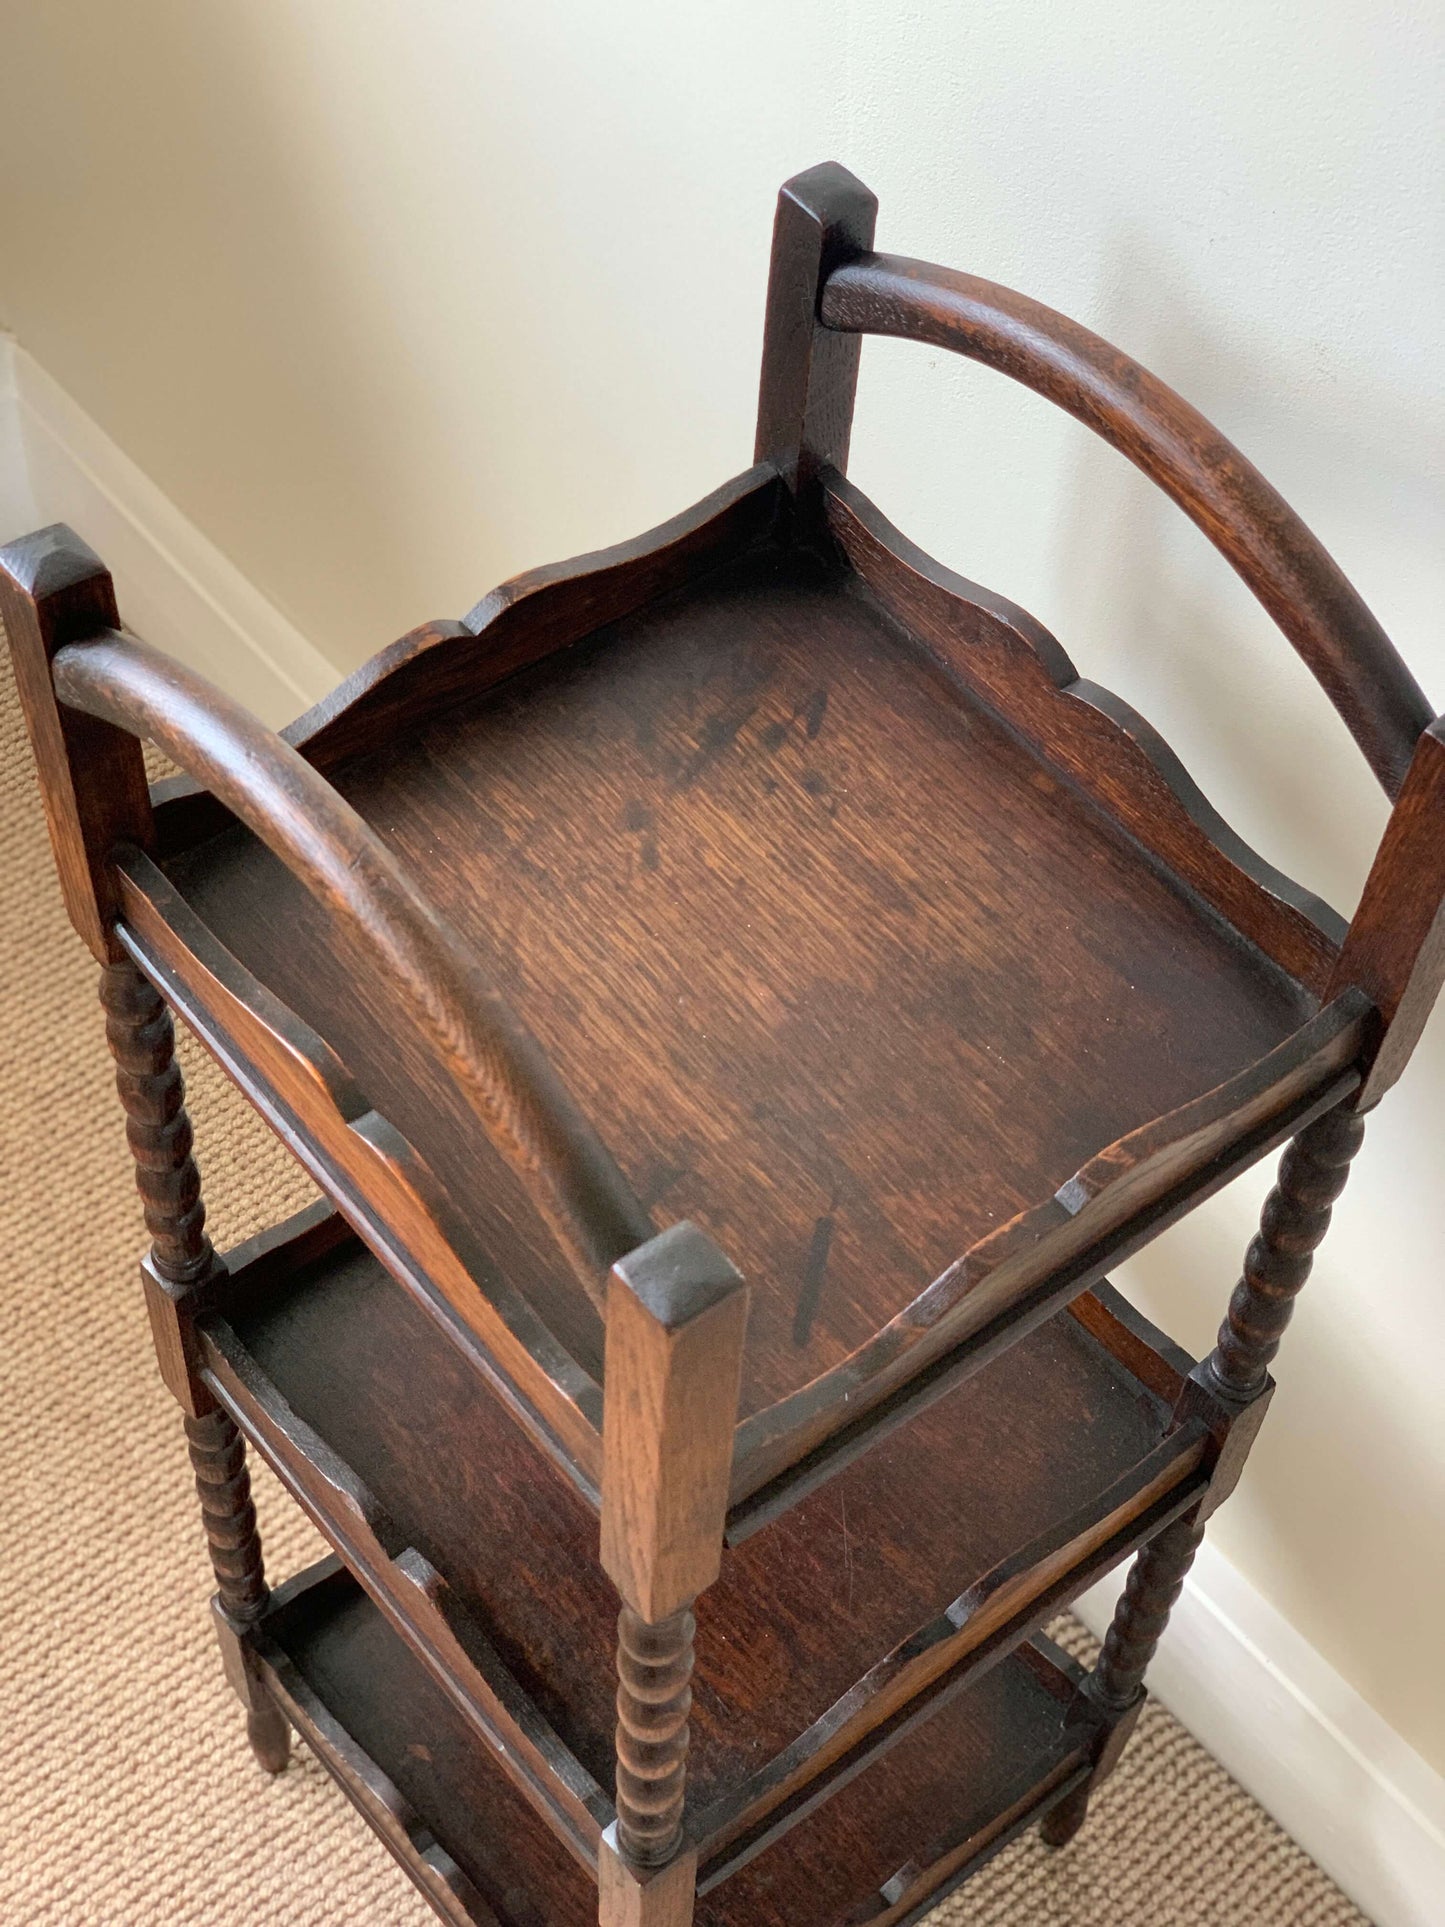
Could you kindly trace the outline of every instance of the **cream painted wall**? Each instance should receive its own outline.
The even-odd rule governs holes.
[[[937,1],[456,0],[8,1],[0,37],[0,320],[340,670],[426,615],[457,613],[508,572],[635,533],[747,464],[771,199],[786,173],[835,155],[880,191],[882,244],[983,272],[1041,296],[1112,337],[1180,388],[1244,446],[1332,547],[1439,703],[1445,704],[1445,503],[1442,499],[1445,20],[1438,5],[1292,0]],[[1020,600],[1055,628],[1087,673],[1121,690],[1161,727],[1236,827],[1346,911],[1352,906],[1385,814],[1361,761],[1306,674],[1197,534],[1114,455],[1001,379],[900,344],[868,345],[853,472],[892,517],[944,560]],[[1420,1752],[1445,1769],[1445,1443],[1445,1312],[1438,1210],[1445,1193],[1445,1024],[1439,1020],[1371,1136],[1285,1350],[1279,1396],[1245,1486],[1217,1522],[1223,1550]],[[1197,1349],[1209,1341],[1267,1181],[1262,1173],[1166,1237],[1124,1279],[1144,1307]]]

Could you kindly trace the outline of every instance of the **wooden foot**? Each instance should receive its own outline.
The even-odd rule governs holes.
[[[1067,1845],[1079,1831],[1086,1817],[1093,1781],[1083,1783],[1055,1804],[1045,1816],[1040,1826],[1040,1836],[1047,1846],[1057,1849]]]
[[[284,1770],[288,1763],[290,1752],[290,1727],[277,1706],[267,1697],[262,1704],[251,1707],[247,1714],[247,1734],[252,1751],[258,1762],[268,1773],[275,1774]]]

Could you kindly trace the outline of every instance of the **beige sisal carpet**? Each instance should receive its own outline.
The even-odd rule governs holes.
[[[0,1248],[6,1265],[0,1283],[0,1922],[16,1927],[398,1927],[433,1917],[309,1755],[273,1782],[252,1765],[237,1705],[223,1684],[204,1609],[209,1585],[178,1416],[155,1375],[134,1266],[142,1232],[95,999],[95,969],[64,921],[3,646],[0,653]],[[944,1927],[1356,1927],[1363,1917],[1167,1714],[1154,1707],[1084,1833],[1067,1852],[1050,1856],[1031,1834],[932,1917]],[[224,1246],[308,1201],[308,1186],[213,1068],[185,1048],[214,1234]],[[319,1542],[265,1474],[256,1483],[273,1578],[320,1554]]]

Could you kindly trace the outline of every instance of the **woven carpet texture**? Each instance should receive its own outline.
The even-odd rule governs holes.
[[[6,651],[0,646],[0,1242],[6,1259],[0,1306],[0,1922],[26,1927],[416,1927],[433,1916],[317,1763],[299,1745],[291,1768],[273,1781],[252,1763],[238,1706],[224,1683],[206,1612],[209,1578],[178,1413],[156,1376],[135,1268],[143,1232],[96,999],[96,970],[63,914]],[[1167,1713],[1151,1704],[1122,1766],[1100,1795],[1082,1836],[1053,1855],[1030,1833],[936,1911],[933,1927],[1351,1927],[1364,1918]],[[213,1233],[223,1247],[309,1202],[310,1186],[214,1066],[182,1038]],[[278,1580],[326,1550],[264,1468],[255,1478],[271,1578]],[[1073,1626],[1063,1634],[1081,1655],[1087,1638]]]

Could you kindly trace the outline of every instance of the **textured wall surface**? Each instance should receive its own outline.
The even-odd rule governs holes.
[[[1445,704],[1441,190],[1445,183],[1445,26],[1438,3],[1351,7],[1342,0],[1219,0],[1186,10],[1139,0],[976,0],[968,7],[862,0],[613,1],[318,0],[224,8],[166,0],[7,7],[0,155],[0,321],[341,670],[425,616],[459,613],[499,577],[655,523],[747,463],[771,201],[783,176],[826,156],[845,160],[880,192],[882,242],[1021,286],[1109,335],[1178,387],[1240,443],[1334,549],[1439,704]],[[1287,648],[1194,531],[1111,452],[999,378],[897,343],[867,347],[854,473],[897,523],[952,565],[1021,601],[1057,631],[1086,673],[1121,690],[1163,730],[1236,828],[1346,911],[1351,908],[1385,811],[1344,731]],[[1366,1147],[1282,1361],[1282,1387],[1250,1478],[1217,1527],[1224,1550],[1416,1747],[1445,1767],[1445,1685],[1433,1638],[1445,1605],[1445,1453],[1438,1435],[1445,1315],[1433,1212],[1445,1189],[1445,1027],[1438,1023]],[[1188,1343],[1207,1344],[1266,1183],[1261,1173],[1144,1256],[1124,1282]]]

